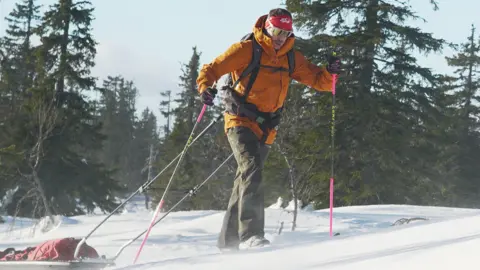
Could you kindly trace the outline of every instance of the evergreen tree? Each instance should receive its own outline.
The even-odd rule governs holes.
[[[103,144],[101,159],[108,167],[113,168],[118,164],[118,158],[119,154],[116,147],[118,146],[118,139],[115,137],[120,136],[119,130],[115,128],[117,122],[118,106],[118,90],[121,78],[108,76],[106,80],[104,80],[101,89],[102,94],[100,99],[98,108],[100,120],[102,123],[102,133],[107,137]]]
[[[163,132],[166,138],[167,137],[168,137],[170,133],[170,126],[172,111],[171,105],[172,105],[171,95],[171,91],[169,90],[160,93],[161,97],[163,97],[167,99],[160,102],[160,112],[165,119],[166,117],[166,123],[164,127],[163,128]]]
[[[167,164],[177,155],[182,151],[193,128],[195,119],[194,118],[200,106],[195,102],[196,92],[196,78],[198,77],[199,63],[200,56],[194,46],[192,56],[188,64],[182,65],[182,74],[180,77],[180,82],[181,90],[178,94],[178,98],[174,99],[176,107],[172,111],[174,119],[173,126],[169,136],[164,138],[161,147],[160,158],[158,166],[160,169]],[[177,200],[192,184],[195,174],[194,162],[196,162],[195,155],[191,153],[192,149],[190,149],[183,158],[182,163],[176,173],[174,181],[170,192],[174,195],[169,195],[171,200]],[[164,176],[165,180],[160,182],[162,184],[156,185],[157,192],[162,192],[167,183],[169,177]],[[175,166],[172,166],[172,171]]]
[[[34,3],[37,1],[24,1],[16,4],[15,8],[6,19],[8,26],[5,37],[1,39],[1,47],[9,54],[3,54],[4,57],[1,62],[0,91],[2,98],[1,102],[2,112],[2,125],[0,134],[4,147],[9,145],[13,147],[12,151],[19,153],[19,154],[25,150],[22,146],[24,146],[24,136],[17,138],[11,136],[18,128],[25,124],[26,120],[20,113],[23,100],[23,96],[28,88],[32,87],[32,79],[34,75],[34,55],[31,43],[39,16],[38,17],[39,7]],[[10,162],[3,168],[10,173],[2,174],[2,182],[6,184],[11,183],[9,187],[16,191],[14,195],[20,190],[17,188],[23,184],[22,178],[18,177],[18,167],[23,167],[21,158],[16,158],[14,162]],[[44,207],[48,208],[45,195],[42,184],[37,181],[33,191],[37,200],[42,198]],[[4,211],[12,202],[11,198],[9,201],[3,203]],[[46,118],[40,115],[33,116],[40,121]],[[41,148],[40,139],[34,148]],[[47,208],[47,213],[51,216],[53,212]],[[42,128],[40,126],[39,133],[43,133]],[[32,177],[35,173],[26,177]]]
[[[5,147],[2,152],[1,172],[0,197],[2,197],[15,188],[15,184],[19,184],[16,178],[16,169],[22,161],[21,156],[22,148],[12,142],[12,139],[9,134],[11,129],[20,124],[16,114],[20,109],[24,94],[27,88],[31,86],[31,81],[33,76],[34,64],[34,58],[31,40],[34,36],[34,32],[38,19],[39,8],[34,0],[26,0],[15,4],[15,8],[5,19],[8,24],[6,31],[6,36],[0,38],[0,120],[1,124],[0,131],[0,136],[2,143],[1,147]],[[11,199],[7,202],[3,202],[1,212],[5,211],[7,205],[11,203]]]
[[[100,101],[100,106],[99,110],[103,125],[102,133],[106,136],[101,160],[110,168],[116,171],[115,178],[130,189],[135,188],[139,175],[133,172],[139,168],[135,165],[136,159],[130,154],[137,149],[134,147],[134,137],[136,120],[135,117],[135,105],[138,92],[132,81],[126,81],[122,76],[109,76],[103,83],[101,90],[103,95]]]
[[[433,91],[438,79],[429,69],[419,66],[412,54],[416,50],[424,54],[441,51],[444,41],[413,27],[407,25],[405,21],[419,19],[408,4],[395,1],[363,0],[359,1],[319,1],[287,0],[287,8],[293,12],[298,26],[307,30],[311,38],[298,44],[314,62],[322,63],[325,54],[330,54],[333,47],[345,60],[346,72],[341,75],[337,88],[337,125],[335,157],[337,161],[335,167],[337,178],[337,205],[376,203],[418,203],[425,193],[415,192],[415,187],[426,180],[431,180],[438,176],[435,171],[428,169],[434,165],[421,162],[426,153],[433,151],[426,138],[432,135],[425,131],[425,124],[436,120],[430,116],[437,113],[438,108],[430,102],[432,96],[438,95]],[[312,127],[322,136],[328,138],[327,127],[317,125]],[[318,200],[326,202],[328,188],[318,193]],[[330,95],[323,95],[324,102],[318,102],[323,106],[327,100],[331,99]],[[332,35],[320,33],[328,29],[331,30]],[[438,140],[437,136],[428,140]],[[424,152],[425,147],[432,151]]]
[[[30,88],[29,97],[22,108],[21,116],[17,117],[8,132],[11,143],[21,147],[25,154],[23,164],[19,166],[20,178],[17,182],[22,184],[8,210],[12,215],[19,209],[19,215],[28,215],[39,216],[55,214],[72,215],[90,212],[96,207],[107,211],[116,206],[115,195],[120,189],[108,170],[104,168],[96,157],[103,138],[100,133],[100,126],[94,124],[93,111],[89,103],[80,95],[80,91],[92,90],[96,83],[89,75],[95,52],[95,43],[90,34],[90,26],[92,19],[92,8],[85,8],[90,2],[84,1],[75,3],[61,0],[45,13],[40,26],[36,31],[41,37],[41,44],[35,48],[36,63],[34,79]],[[38,201],[42,202],[42,207],[38,207]],[[31,197],[32,192],[38,196]]]
[[[139,180],[135,183],[137,188],[142,184],[156,176],[158,172],[154,166],[158,153],[159,135],[157,131],[157,120],[155,115],[147,107],[142,113],[141,119],[137,122],[136,126],[134,144],[131,155],[134,156],[134,165],[136,169],[135,172],[137,176],[134,178]],[[147,192],[145,192],[145,200],[146,207],[148,210],[150,198]]]
[[[42,35],[42,41],[43,49],[50,54],[48,56],[52,58],[53,64],[48,71],[52,71],[52,76],[56,83],[56,91],[61,93],[67,90],[66,85],[73,89],[82,90],[88,90],[95,86],[94,78],[90,76],[90,70],[94,65],[94,59],[96,52],[96,43],[91,34],[91,26],[93,19],[93,9],[91,1],[59,0],[43,16],[42,23],[39,29]]]
[[[2,105],[9,108],[12,113],[17,109],[17,104],[21,102],[23,95],[31,85],[34,69],[34,58],[32,46],[32,40],[38,22],[40,18],[39,13],[40,6],[36,5],[36,0],[25,0],[15,4],[15,8],[6,19],[8,26],[6,30],[6,35],[0,43],[9,56],[5,56],[2,60],[3,64],[1,70],[2,74],[1,79],[2,83],[0,87],[0,91],[7,96]]]
[[[136,150],[133,143],[134,139],[135,117],[135,104],[138,91],[131,80],[121,84],[118,93],[118,116],[117,129],[119,141],[117,146],[120,153],[118,166],[120,174],[118,178],[121,182],[125,183],[130,190],[138,188],[138,174],[134,172],[138,170],[138,166],[135,166],[135,161],[130,154]]]
[[[196,82],[198,76],[200,55],[194,46],[192,56],[188,64],[183,65],[180,80],[181,92],[178,94],[179,98],[175,99],[175,109],[171,111],[174,120],[172,129],[168,137],[162,138],[159,152],[159,160],[157,164],[158,169],[162,169],[182,151],[192,130],[198,115],[203,105],[199,98]],[[225,155],[216,151],[219,137],[222,129],[213,129],[203,136],[201,140],[190,147],[186,153],[177,171],[167,197],[167,205],[174,203],[184,196],[186,192],[209,175],[212,170],[222,162]],[[186,209],[196,209],[220,204],[216,200],[212,201],[213,193],[220,192],[219,190],[212,189],[212,193],[205,193],[208,188],[204,188],[204,192],[196,196],[191,200],[184,202],[181,208]],[[156,201],[160,198],[175,166],[171,166],[170,170],[167,170],[161,180],[156,182],[153,190]],[[197,128],[196,136],[203,129],[214,116],[217,111],[212,108],[208,108]],[[223,192],[222,196],[222,204],[225,199]],[[212,183],[216,180],[212,178]]]
[[[478,94],[480,87],[480,79],[478,75],[480,72],[480,44],[476,37],[476,29],[472,24],[471,34],[466,42],[462,44],[459,52],[452,57],[446,57],[448,65],[455,68],[454,73],[455,75],[449,85],[449,89],[452,96],[450,110],[449,115],[452,119],[448,128],[448,136],[456,142],[446,152],[450,160],[454,161],[452,165],[455,169],[451,179],[455,196],[452,202],[456,205],[475,207],[478,205],[477,201],[479,190],[478,182],[474,180],[480,176],[477,167],[478,160],[480,160],[480,141],[479,124],[480,108],[478,104],[480,98]]]

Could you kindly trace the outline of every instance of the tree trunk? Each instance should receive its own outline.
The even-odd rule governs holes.
[[[378,0],[370,0],[365,12],[366,22],[366,28],[365,30],[371,37],[368,44],[365,47],[364,55],[366,56],[362,68],[362,74],[361,78],[364,89],[363,89],[366,93],[370,93],[374,75],[374,68],[375,45],[376,45],[373,41],[373,37],[379,36],[380,29],[378,23]]]
[[[24,94],[30,84],[29,77],[29,73],[32,59],[31,55],[30,46],[30,41],[32,34],[32,23],[34,12],[34,0],[29,0],[28,5],[28,13],[26,30],[25,39],[23,45],[23,55],[22,72],[23,72],[22,76],[22,80],[21,93]]]
[[[168,115],[167,117],[165,133],[165,136],[168,137],[170,133],[170,117],[171,113],[170,109],[171,97],[171,91],[167,91],[168,95],[168,99],[167,114]]]
[[[297,185],[294,173],[294,166],[290,163],[286,154],[282,152],[281,152],[285,160],[289,170],[290,185],[290,189],[294,203],[293,219],[292,224],[292,231],[295,231],[296,227],[297,218],[298,206],[297,199],[298,195],[297,190]]]
[[[290,180],[290,185],[293,201],[294,199],[294,208],[292,226],[292,231],[295,231],[296,227],[298,210],[298,201],[297,199],[298,197],[296,180],[294,176],[294,170],[292,167],[290,170],[289,168]]]
[[[53,217],[53,212],[51,208],[43,186],[42,182],[37,173],[35,169],[36,168],[33,168],[32,173],[32,177],[36,185],[42,201],[43,202],[46,214],[49,218],[53,225],[54,220]]]
[[[31,165],[32,172],[31,176],[39,193],[45,209],[46,214],[50,219],[53,224],[53,212],[51,208],[44,189],[43,184],[37,172],[40,166],[41,155],[43,147],[43,142],[45,138],[43,131],[44,131],[43,127],[43,123],[40,123],[39,128],[38,141],[34,148],[33,158],[34,162],[32,166]]]
[[[64,92],[65,84],[65,80],[67,65],[67,53],[68,53],[67,49],[69,41],[69,37],[70,15],[70,11],[72,4],[71,0],[61,0],[60,2],[61,8],[60,6],[60,11],[63,17],[62,23],[63,21],[63,33],[61,46],[60,51],[59,77],[57,83],[57,92]]]
[[[148,174],[147,178],[149,182],[152,178],[152,169],[154,157],[153,144],[153,142],[150,146],[150,150],[148,166]],[[150,199],[147,191],[145,191],[145,206],[148,211],[149,208],[149,203]]]
[[[37,109],[37,116],[38,126],[37,141],[33,148],[29,159],[31,170],[31,176],[39,193],[45,209],[46,214],[49,218],[53,225],[54,220],[53,217],[53,212],[46,195],[44,186],[38,174],[42,157],[43,149],[44,142],[50,135],[52,131],[55,126],[57,115],[53,101],[49,104],[45,104],[40,99]]]

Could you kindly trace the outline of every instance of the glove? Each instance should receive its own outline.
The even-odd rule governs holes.
[[[215,105],[213,103],[213,101],[217,93],[217,89],[209,87],[206,89],[201,94],[201,99],[203,103],[209,106]]]
[[[328,63],[326,67],[327,71],[332,74],[339,74],[341,70],[341,61],[339,57],[334,56],[330,56],[328,59]]]

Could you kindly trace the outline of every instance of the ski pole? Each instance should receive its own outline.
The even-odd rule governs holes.
[[[179,159],[169,180],[166,187],[164,192],[158,204],[154,215],[153,216],[146,234],[136,255],[133,263],[134,265],[137,261],[145,243],[149,235],[155,221],[157,217],[163,206],[166,195],[170,186],[172,182],[172,180],[182,160],[185,153],[185,151],[189,146],[193,138],[193,136],[197,126],[201,120],[208,105],[204,104],[202,109],[196,121],[189,137],[186,143]]]
[[[74,254],[74,258],[77,258],[81,247],[92,234],[98,229],[120,209],[128,202],[134,197],[145,190],[147,190],[150,185],[157,180],[157,178],[165,172],[182,154],[185,150],[180,153],[153,178],[148,180],[126,199],[115,209],[106,217],[91,231],[78,243]],[[215,125],[223,116],[221,113],[219,116],[210,122],[210,124],[199,133],[192,141],[189,145],[190,146],[200,139],[203,135]]]
[[[233,157],[233,153],[223,161],[205,180],[198,185],[193,188],[182,198],[173,206],[158,220],[153,224],[153,226],[157,225],[162,220],[178,206],[187,198],[189,197],[193,197],[200,189],[202,187],[215,175],[217,171]],[[146,230],[142,231],[139,235],[125,243],[111,260],[116,260],[125,248],[135,241],[148,231]]]
[[[335,102],[336,86],[337,74],[333,74],[332,77],[332,114],[331,137],[331,167],[330,190],[330,215],[329,219],[330,223],[330,235],[332,238],[333,234],[333,219],[334,189],[334,146],[335,124],[335,112],[336,106]]]

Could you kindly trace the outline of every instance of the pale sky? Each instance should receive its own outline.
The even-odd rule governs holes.
[[[214,57],[223,52],[234,42],[238,41],[243,35],[251,31],[256,19],[276,7],[283,7],[283,0],[119,0],[91,0],[95,8],[94,15],[96,19],[93,23],[93,35],[99,44],[93,75],[99,78],[100,83],[107,75],[120,75],[135,82],[140,94],[137,103],[137,108],[140,113],[147,106],[158,115],[159,93],[165,90],[177,91],[181,73],[181,63],[188,63],[192,53],[192,47],[197,46],[202,64],[212,61]],[[480,27],[480,0],[438,0],[440,11],[433,12],[429,4],[430,0],[413,0],[411,5],[415,8],[419,16],[425,18],[427,22],[418,24],[424,31],[433,33],[434,37],[443,38],[452,42],[465,42],[470,33],[470,27],[472,23]],[[422,59],[422,63],[438,72],[451,72],[444,60],[444,56],[451,56],[451,51],[447,49],[443,55],[435,55]],[[0,0],[0,17],[4,18],[13,8],[16,0]],[[0,20],[0,35],[4,34],[7,22]],[[47,6],[55,2],[54,0],[38,0],[37,3]]]

